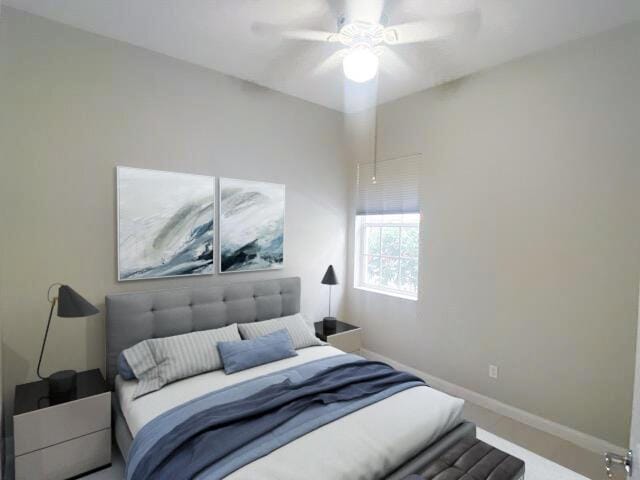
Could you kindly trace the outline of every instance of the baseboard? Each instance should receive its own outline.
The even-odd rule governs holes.
[[[610,452],[625,455],[628,450],[609,442],[558,423],[533,414],[457,385],[406,365],[367,349],[360,349],[361,354],[369,359],[382,361],[402,370],[407,371],[423,379],[431,386],[446,393],[463,399],[499,414],[517,421],[565,440],[590,451],[597,453]]]

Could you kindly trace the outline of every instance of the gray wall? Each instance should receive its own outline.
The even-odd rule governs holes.
[[[384,105],[379,112],[379,151],[382,159],[423,151],[422,191],[423,227],[419,301],[413,302],[353,289],[348,291],[350,319],[364,326],[365,347],[441,378],[535,414],[622,446],[628,443],[632,390],[640,260],[640,99],[640,28],[638,24],[512,63]],[[488,378],[488,364],[500,366],[499,381]],[[354,146],[354,159],[366,157],[361,139]],[[364,116],[349,119],[356,129]]]
[[[333,263],[344,280],[348,193],[347,167],[343,155],[342,118],[339,113],[183,62],[5,8],[0,21],[0,68],[2,79],[0,95],[1,217],[2,244],[0,312],[4,327],[5,408],[9,410],[14,384],[33,380],[48,309],[45,292],[51,282],[67,282],[102,309],[105,294],[128,290],[143,290],[297,275],[302,276],[302,311],[317,322],[325,314],[329,291],[319,283],[328,264]],[[115,165],[121,165],[286,183],[286,236],[285,269],[273,272],[120,283],[116,282],[115,191]],[[45,374],[61,368],[87,369],[104,366],[105,344],[103,314],[89,319],[54,319],[44,362]],[[341,288],[333,291],[340,306]]]

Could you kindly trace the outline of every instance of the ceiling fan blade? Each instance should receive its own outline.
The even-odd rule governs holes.
[[[396,45],[432,41],[454,36],[463,35],[475,35],[478,31],[482,23],[482,19],[480,10],[433,19],[412,22],[391,26],[386,28],[384,34],[385,42],[390,45]]]
[[[339,33],[304,29],[298,29],[294,30],[286,30],[280,33],[283,38],[291,39],[311,41],[330,42],[338,42],[340,37]]]
[[[329,42],[339,41],[339,34],[332,32],[327,32],[319,30],[307,29],[290,29],[289,27],[260,22],[254,22],[251,27],[251,31],[258,35],[265,37],[283,38],[290,39],[310,41]]]

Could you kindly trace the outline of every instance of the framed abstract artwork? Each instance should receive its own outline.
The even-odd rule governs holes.
[[[117,211],[118,281],[212,274],[213,269],[215,178],[208,176],[124,167],[117,167]]]
[[[219,273],[239,272],[278,269],[283,268],[284,254],[285,190],[285,185],[226,178],[219,178],[219,222],[220,250]]]

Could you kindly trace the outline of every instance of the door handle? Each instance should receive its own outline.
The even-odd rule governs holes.
[[[610,452],[605,452],[605,465],[607,476],[609,479],[613,478],[612,467],[618,465],[623,466],[628,476],[630,476],[632,471],[633,455],[630,449],[625,456],[618,455]]]

